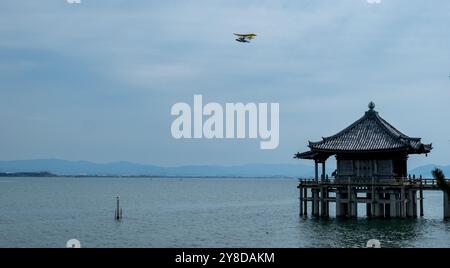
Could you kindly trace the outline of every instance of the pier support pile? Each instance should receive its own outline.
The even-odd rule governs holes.
[[[399,181],[393,180],[389,182],[354,182],[332,181],[324,180],[320,181],[312,180],[302,180],[298,186],[300,194],[300,216],[304,217],[308,215],[308,203],[310,203],[311,211],[311,216],[315,217],[326,218],[330,217],[330,203],[334,202],[336,206],[335,212],[336,217],[349,218],[358,218],[358,204],[365,204],[366,216],[370,218],[414,218],[418,217],[418,210],[423,217],[423,190],[437,190],[434,180],[424,180],[420,179],[418,180],[403,180]],[[450,218],[450,201],[449,197],[446,193],[444,196],[444,217]]]

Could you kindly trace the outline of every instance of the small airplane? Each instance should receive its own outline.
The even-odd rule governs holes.
[[[234,33],[235,36],[237,36],[237,40],[236,38],[235,40],[242,43],[251,43],[249,42],[257,36],[257,35],[252,33],[250,34],[242,34]]]

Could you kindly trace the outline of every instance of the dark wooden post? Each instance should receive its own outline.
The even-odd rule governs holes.
[[[307,202],[308,196],[307,187],[304,187],[304,203],[303,201],[304,207],[304,214],[306,217],[308,213],[307,211],[308,209],[307,204],[308,200]]]
[[[325,204],[326,215],[325,215],[327,219],[329,216],[329,189],[330,188],[326,187],[325,196],[326,199]]]
[[[443,191],[443,198],[444,206],[443,204],[444,214],[444,219],[446,220],[450,219],[450,201],[449,194],[445,191]]]
[[[318,197],[318,191],[315,189],[311,187],[312,200],[311,205],[311,215],[314,216],[319,216],[318,212],[319,208]],[[315,181],[318,185],[319,181],[319,177],[318,164],[319,164],[318,160],[315,160]]]
[[[323,183],[325,181],[326,171],[325,161],[323,161],[322,164],[322,177],[321,179]]]
[[[322,217],[326,217],[326,206],[325,202],[326,196],[325,190],[323,185],[325,182],[325,175],[326,177],[325,170],[325,161],[322,162],[322,167],[321,184],[322,184],[320,188],[320,212]]]
[[[401,188],[401,198],[400,196],[401,204],[401,216],[402,218],[406,218],[407,216],[407,206],[405,196],[405,188],[403,185]]]
[[[116,207],[115,218],[116,220],[120,220],[120,198],[118,195],[116,198]]]
[[[300,216],[303,216],[303,200],[304,202],[303,197],[303,190],[302,183],[300,180],[299,189],[299,193],[300,195],[299,200]]]
[[[120,221],[123,217],[122,208],[120,208],[120,198],[118,195],[116,198],[116,207],[115,216],[115,220]]]
[[[318,181],[318,176],[319,178],[318,171],[318,162],[319,161],[315,160],[315,180]]]
[[[366,193],[366,197],[367,201],[366,206],[366,214],[368,218],[372,217],[372,194],[370,193]],[[370,199],[370,203],[369,201]]]
[[[419,199],[420,205],[420,217],[423,217],[424,215],[423,198],[424,200],[423,195],[423,181],[421,177],[420,179],[420,186],[419,195],[420,195],[419,197],[420,201]]]

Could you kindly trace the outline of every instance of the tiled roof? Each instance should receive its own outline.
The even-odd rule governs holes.
[[[422,144],[420,138],[412,138],[402,133],[379,116],[378,112],[373,109],[375,104],[371,104],[370,109],[365,115],[345,129],[334,135],[329,137],[323,138],[323,140],[318,142],[309,142],[309,147],[311,148],[311,152],[306,152],[301,154],[297,154],[297,158],[310,158],[312,152],[337,153],[340,152],[366,152],[393,151],[404,150],[411,154],[416,153],[426,153],[430,152],[432,148],[431,144]]]

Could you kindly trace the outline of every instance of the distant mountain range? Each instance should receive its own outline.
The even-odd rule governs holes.
[[[232,166],[206,165],[196,165],[173,167],[166,167],[151,165],[138,164],[124,161],[108,163],[96,163],[85,161],[71,161],[56,159],[38,159],[34,160],[0,161],[0,172],[6,172],[10,173],[17,172],[48,172],[59,175],[73,175],[124,176],[184,176],[188,177],[197,176],[205,177],[209,176],[214,177],[313,177],[313,166],[298,164],[251,164]]]
[[[290,177],[296,178],[301,177],[305,178],[313,177],[314,173],[314,169],[312,165],[297,164],[250,164],[231,166],[209,165],[194,165],[174,167],[166,167],[151,165],[138,164],[124,161],[108,163],[96,163],[85,161],[71,161],[56,159],[38,159],[34,160],[0,161],[0,172],[5,172],[9,173],[18,172],[48,172],[59,175],[65,175],[74,176],[78,175],[117,176],[181,176],[190,177],[194,176],[205,177]],[[446,166],[433,165],[431,164],[418,167],[410,170],[410,174],[422,175],[425,177],[431,177],[431,172],[435,167],[442,169],[444,173],[450,175],[450,165]]]
[[[450,178],[450,165],[442,166],[444,165],[438,165],[430,164],[428,165],[420,166],[409,171],[410,174],[416,174],[414,175],[419,176],[421,175],[426,178],[430,178],[432,177],[431,173],[433,169],[438,168],[442,170],[448,179],[449,176]]]

